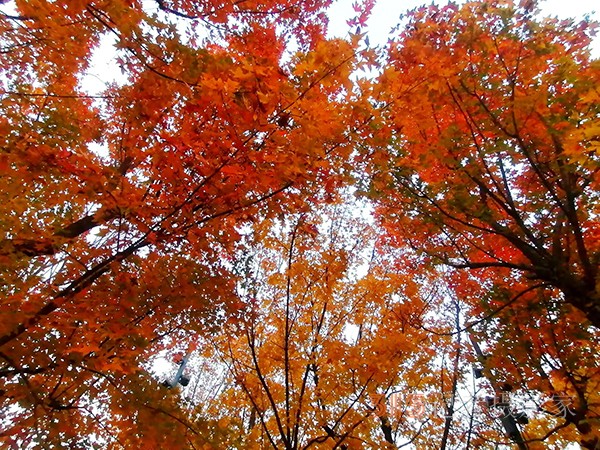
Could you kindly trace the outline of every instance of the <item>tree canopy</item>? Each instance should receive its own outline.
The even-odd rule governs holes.
[[[384,46],[371,47],[363,28],[375,1],[356,2],[347,38],[327,37],[327,0],[210,1],[162,0],[61,1],[18,0],[0,3],[0,197],[0,443],[8,448],[341,449],[384,448],[562,448],[575,441],[587,449],[600,449],[600,219],[600,63],[589,55],[594,22],[541,18],[536,1],[486,0],[419,8],[407,13]],[[94,62],[103,57],[116,80],[92,92],[87,86]],[[184,386],[157,368],[176,356],[190,383]]]

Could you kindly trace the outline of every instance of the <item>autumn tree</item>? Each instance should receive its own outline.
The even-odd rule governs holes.
[[[598,186],[598,86],[600,67],[589,55],[589,44],[594,25],[588,22],[561,21],[537,17],[536,2],[476,1],[457,6],[419,8],[408,15],[407,25],[389,45],[385,67],[373,91],[376,112],[371,143],[363,152],[371,186],[365,190],[378,205],[377,215],[386,228],[391,241],[414,248],[428,261],[453,267],[455,295],[471,306],[471,325],[490,346],[491,358],[485,366],[510,380],[515,389],[540,390],[551,396],[566,388],[574,400],[570,411],[548,435],[577,427],[584,448],[598,448],[600,440],[598,400],[598,330],[600,326]]]
[[[238,226],[276,213],[281,203],[301,206],[315,186],[336,186],[350,150],[349,131],[362,125],[353,113],[353,94],[348,76],[355,66],[355,49],[348,41],[325,39],[325,0],[306,2],[299,9],[295,1],[161,1],[20,1],[2,2],[0,52],[1,205],[0,272],[2,279],[0,309],[0,435],[3,443],[21,448],[74,445],[91,436],[107,435],[109,445],[139,448],[178,446],[208,445],[204,420],[189,421],[178,412],[174,399],[140,369],[148,356],[163,347],[165,337],[209,329],[237,310],[235,283],[221,257],[238,240]],[[115,54],[107,70],[122,71],[124,82],[108,85],[92,96],[81,87],[100,43]]]
[[[376,229],[365,220],[366,213],[354,204],[354,215],[348,204],[338,204],[327,208],[315,205],[310,213],[291,214],[270,224],[261,224],[249,232],[239,254],[240,269],[245,273],[238,291],[244,306],[242,320],[229,322],[222,331],[206,337],[204,356],[221,366],[228,380],[225,387],[212,401],[211,414],[238,431],[240,437],[229,444],[233,448],[282,449],[335,448],[399,448],[404,445],[435,446],[439,442],[443,423],[440,364],[435,355],[445,351],[451,352],[451,338],[427,332],[428,327],[449,331],[444,321],[432,316],[443,296],[433,294],[425,276],[414,278],[412,271],[395,265],[394,251],[379,246]],[[428,396],[427,414],[419,411],[418,394]]]
[[[579,440],[584,448],[600,448],[598,340],[600,321],[598,155],[600,65],[588,55],[593,24],[537,18],[535,1],[492,0],[418,9],[408,14],[406,27],[377,56],[357,29],[346,39],[326,39],[326,0],[223,1],[0,1],[0,175],[3,185],[0,195],[0,443],[13,448],[347,448],[420,446],[493,445],[504,438],[496,420],[466,414],[466,423],[454,415],[473,363],[494,392],[500,386],[516,395],[535,398],[540,413],[521,429],[520,444],[543,448]],[[190,342],[200,360],[221,383],[202,403],[182,402],[178,388],[168,389],[152,374],[155,355],[190,350]],[[108,70],[121,72],[121,79],[91,92],[84,87],[93,60],[109,47]],[[408,403],[389,407],[392,393],[435,395],[436,412],[414,421]],[[363,216],[351,214],[346,195],[354,190],[367,195],[380,226]],[[374,1],[364,0],[350,26],[363,26]],[[472,357],[468,337],[481,343],[484,352]],[[376,79],[358,76],[375,65],[381,69]]]

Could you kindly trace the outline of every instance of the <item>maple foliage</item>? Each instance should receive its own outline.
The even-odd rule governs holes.
[[[424,445],[435,440],[441,419],[433,416],[425,426],[407,420],[414,405],[404,402],[392,407],[389,400],[394,394],[421,393],[429,389],[439,390],[440,374],[434,360],[434,347],[447,339],[430,335],[421,325],[437,303],[427,303],[417,294],[418,288],[410,273],[394,267],[390,253],[380,251],[374,228],[350,213],[347,205],[336,205],[328,209],[314,207],[317,213],[294,215],[264,229],[264,224],[247,237],[241,269],[245,274],[240,296],[247,306],[241,321],[230,322],[221,332],[211,336],[205,357],[223,365],[228,387],[217,396],[209,410],[240,432],[242,439],[234,448],[394,448],[397,441],[411,441]]]
[[[497,377],[509,379],[512,385],[529,392],[539,390],[551,395],[568,389],[576,399],[570,413],[555,431],[574,424],[585,448],[597,448],[600,437],[596,388],[598,381],[597,351],[600,316],[598,214],[598,156],[596,152],[598,111],[597,94],[600,66],[588,55],[592,23],[536,18],[536,2],[489,1],[417,9],[409,14],[405,30],[390,43],[386,66],[372,92],[381,117],[372,136],[373,148],[364,151],[371,182],[368,192],[378,205],[378,213],[391,241],[417,249],[427,260],[453,267],[455,295],[471,307],[471,329],[481,325],[479,336],[493,346],[493,358],[485,363]],[[532,442],[546,432],[531,436]]]
[[[2,289],[0,332],[2,439],[6,444],[23,448],[72,442],[107,433],[106,441],[136,448],[139,441],[149,448],[163,448],[162,441],[200,439],[202,423],[191,423],[174,410],[174,394],[165,392],[141,367],[149,355],[160,350],[165,336],[214,327],[222,316],[235,313],[234,284],[221,256],[238,240],[237,227],[261,214],[277,214],[278,204],[301,204],[313,185],[334,184],[350,148],[347,133],[354,121],[349,76],[354,67],[355,51],[347,41],[325,39],[324,1],[305,2],[301,9],[292,2],[139,2],[133,1],[64,2],[16,1],[13,12],[1,14],[2,112],[1,125],[2,227],[0,250]],[[108,70],[122,71],[124,82],[111,84],[97,94],[90,95],[81,87],[96,50],[101,43],[110,43],[116,56]],[[149,419],[157,413],[171,432],[163,436]],[[294,42],[295,52],[288,52],[287,42]]]
[[[600,446],[600,371],[597,360],[600,335],[598,154],[600,65],[588,55],[593,23],[538,18],[535,1],[489,0],[409,11],[404,26],[383,48],[370,48],[360,32],[376,2],[355,2],[349,38],[326,38],[328,0],[205,1],[171,0],[17,1],[0,3],[0,179],[0,444],[12,448],[288,448],[493,448],[499,441],[533,449],[579,442],[586,449]],[[478,395],[498,395],[500,391],[536,401],[536,414],[519,423],[519,433],[506,437],[506,420],[479,410]],[[168,388],[155,368],[177,353],[186,354],[194,383]],[[108,47],[107,69],[122,75],[93,93],[83,86]],[[474,380],[472,366],[485,380]]]

